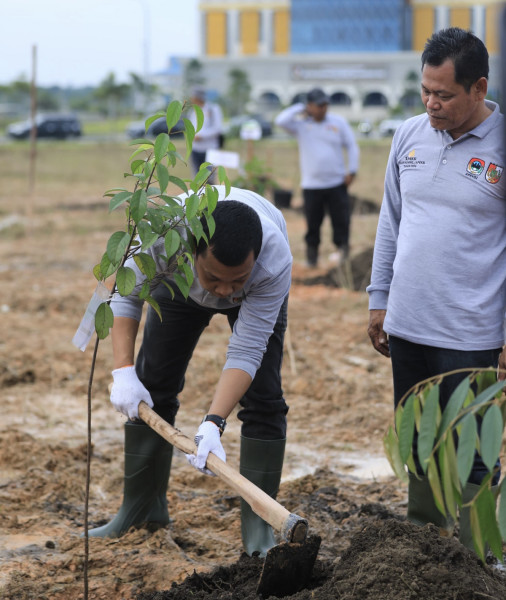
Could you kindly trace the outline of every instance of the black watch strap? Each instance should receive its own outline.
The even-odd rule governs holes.
[[[209,414],[204,417],[204,418],[202,422],[210,421],[214,423],[218,428],[220,433],[220,437],[222,435],[226,427],[226,419],[218,415],[213,414]]]

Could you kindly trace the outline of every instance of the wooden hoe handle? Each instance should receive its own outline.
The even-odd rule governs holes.
[[[306,539],[308,526],[307,520],[291,513],[271,497],[215,455],[210,453],[205,466],[218,476],[242,497],[251,507],[254,512],[279,532],[285,541],[301,543]],[[164,420],[148,406],[145,402],[141,401],[139,405],[139,415],[141,419],[167,441],[186,454],[195,454],[197,448],[194,442],[185,435]]]

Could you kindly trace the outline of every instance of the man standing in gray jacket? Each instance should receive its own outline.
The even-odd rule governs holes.
[[[212,452],[224,460],[226,456],[221,441],[228,417],[238,403],[241,407],[237,417],[242,421],[240,459],[240,472],[274,498],[279,488],[285,448],[287,405],[283,396],[281,371],[292,263],[285,222],[281,212],[268,201],[254,192],[233,188],[226,198],[224,186],[216,186],[220,197],[213,213],[216,228],[208,247],[203,239],[195,246],[193,272],[195,277],[187,300],[174,284],[174,298],[162,281],[173,282],[175,257],[165,262],[162,239],[149,250],[158,270],[158,285],[152,294],[161,308],[162,322],[152,307],[148,309],[141,347],[134,365],[135,342],[141,318],[143,302],[138,295],[145,278],[131,257],[125,264],[136,272],[137,284],[130,297],[114,296],[111,305],[115,316],[112,337],[114,364],[111,401],[115,408],[129,418],[125,425],[125,478],[123,503],[119,512],[110,523],[90,531],[92,537],[119,537],[132,526],[149,522],[165,526],[169,521],[166,496],[173,447],[138,419],[138,405],[142,399],[168,422],[174,424],[179,405],[178,395],[183,389],[186,371],[196,344],[214,314],[225,314],[232,330],[222,372],[197,433],[198,453],[188,457],[190,463],[199,470],[209,473],[205,466],[208,454]],[[276,543],[271,527],[253,512],[247,503],[242,500],[241,517],[243,542],[247,554],[259,553],[263,556]],[[202,219],[203,232],[209,237],[207,222]]]
[[[317,265],[320,241],[320,231],[326,211],[330,216],[333,232],[333,241],[338,251],[331,257],[336,263],[348,257],[351,210],[348,189],[356,175],[359,165],[359,150],[352,129],[344,118],[335,114],[328,113],[329,98],[319,87],[308,92],[306,104],[298,103],[287,108],[277,116],[274,122],[298,139],[301,179],[307,228],[305,237],[308,266],[313,267]]]
[[[395,406],[411,388],[427,378],[458,369],[506,366],[504,323],[506,307],[506,225],[504,119],[496,103],[486,100],[488,81],[488,53],[482,42],[471,33],[458,28],[450,28],[436,33],[428,40],[422,55],[421,97],[427,112],[407,120],[394,135],[385,178],[385,189],[375,244],[371,282],[367,290],[370,297],[369,337],[377,351],[392,359]],[[408,518],[419,525],[430,522],[445,528],[451,526],[435,506],[429,482],[418,461],[415,439],[413,449],[418,475],[409,473]],[[464,503],[471,501],[488,470],[477,452],[470,477],[463,494]],[[445,378],[440,389],[441,411],[445,407],[452,392],[467,374],[463,372]],[[460,540],[472,549],[469,508],[463,508],[460,517]],[[496,485],[500,475],[498,467],[491,483]],[[505,379],[504,370],[498,377]]]

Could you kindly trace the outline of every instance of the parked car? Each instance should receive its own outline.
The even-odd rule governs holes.
[[[396,119],[386,119],[380,122],[378,129],[381,136],[392,136],[400,125],[405,121],[402,119],[394,118]]]
[[[160,117],[151,123],[147,131],[145,128],[145,121],[137,121],[130,123],[127,127],[126,132],[129,138],[134,139],[148,137],[155,137],[161,133],[168,133],[168,129],[166,119],[165,117]],[[184,123],[181,118],[172,129],[170,135],[173,137],[183,137]]]
[[[77,117],[73,115],[57,114],[51,115],[37,115],[35,119],[35,123],[37,130],[37,138],[48,138],[65,139],[69,137],[79,137],[82,133],[81,124]],[[18,139],[25,139],[29,138],[32,127],[32,120],[21,121],[8,126],[7,133],[11,138]]]
[[[225,124],[224,131],[224,135],[227,137],[239,137],[241,126],[248,121],[257,121],[261,128],[262,138],[271,136],[273,131],[272,124],[259,114],[248,115],[248,114],[234,116]]]

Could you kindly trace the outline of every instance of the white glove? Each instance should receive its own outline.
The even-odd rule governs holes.
[[[135,370],[135,366],[129,366],[127,367],[119,368],[112,371],[114,382],[111,389],[110,399],[115,409],[131,419],[139,419],[138,406],[142,400],[152,408],[153,402],[148,391],[141,382],[138,377]]]
[[[205,467],[209,452],[211,452],[220,458],[221,460],[226,461],[226,454],[221,443],[220,436],[220,432],[218,428],[213,422],[208,421],[201,424],[195,437],[195,442],[198,446],[197,455],[187,454],[186,458],[191,465],[203,473],[208,475],[215,476],[210,470]]]

